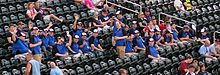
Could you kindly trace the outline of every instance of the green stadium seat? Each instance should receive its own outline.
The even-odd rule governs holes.
[[[179,65],[179,59],[177,57],[173,56],[172,59],[173,64],[171,65],[174,67],[178,67]]]
[[[158,61],[158,66],[157,70],[160,72],[162,72],[166,69],[165,64],[165,62],[161,60]]]
[[[172,74],[168,71],[166,69],[163,73],[165,74],[163,75],[170,75]]]
[[[87,74],[91,74],[92,72],[93,71],[91,66],[87,65],[85,65],[85,68],[84,66],[86,73]]]
[[[94,71],[90,74],[95,75],[99,74],[100,69],[101,69],[100,65],[99,65],[95,63],[92,64],[93,70]]]
[[[116,58],[115,61],[117,65],[116,64],[116,69],[118,69],[122,67],[123,67],[123,63],[122,59],[118,58]]]
[[[70,73],[68,74],[73,75],[77,75],[76,71],[72,69],[69,69]]]
[[[108,64],[102,61],[100,63],[101,69],[99,70],[99,74],[103,75],[107,70],[108,72],[107,68],[108,70]]]
[[[136,69],[132,67],[129,67],[128,70],[130,75],[136,75],[137,73]]]
[[[142,75],[143,71],[144,73],[144,68],[141,66],[140,65],[136,65],[137,75]]]
[[[143,65],[144,70],[143,74],[145,75],[149,75],[150,73],[151,68],[149,64],[145,63]]]
[[[84,75],[85,73],[84,69],[80,67],[77,67],[76,69],[77,75]]]
[[[151,67],[150,72],[154,74],[159,70],[157,70],[158,68],[158,64],[155,62],[150,62]]]
[[[114,71],[113,70],[112,75],[120,75],[118,71]]]

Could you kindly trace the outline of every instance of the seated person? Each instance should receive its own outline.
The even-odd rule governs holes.
[[[134,47],[137,51],[138,52],[143,53],[141,54],[145,54],[146,48],[144,44],[144,40],[142,38],[139,34],[139,31],[137,29],[135,32],[135,37],[133,41]]]
[[[52,49],[56,42],[55,43],[54,31],[51,27],[48,31],[48,36],[47,34],[49,42],[48,44],[48,48]]]
[[[152,29],[150,29],[148,33],[147,31],[145,34],[145,37],[147,38],[146,42],[147,40],[148,42],[149,38],[154,38],[155,37],[154,30]]]
[[[184,75],[197,75],[195,73],[195,69],[196,67],[192,64],[190,64],[189,67],[188,72]]]
[[[99,21],[100,19],[101,21],[109,26],[110,26],[110,23],[112,20],[108,14],[108,13],[107,9],[103,8],[101,13],[98,17]]]
[[[187,11],[193,10],[197,7],[191,5],[191,2],[189,2],[193,0],[183,0],[183,3],[186,8]]]
[[[12,35],[14,31],[14,24],[10,24],[9,26],[9,30],[7,34],[6,35],[8,43],[10,43],[11,46],[13,43],[14,43],[12,39]]]
[[[49,38],[48,34],[49,35],[48,33],[48,29],[52,26],[52,22],[50,22],[48,27],[47,28],[43,30],[42,35],[39,36],[42,41],[43,44],[42,44],[46,49],[47,50],[51,52],[52,52],[52,47],[49,47],[49,41],[50,43]]]
[[[175,44],[174,41],[172,33],[173,33],[173,32],[169,30],[168,29],[165,33],[164,37],[163,35],[164,39],[164,44],[167,46],[171,46],[172,45],[177,46],[176,42]]]
[[[219,57],[220,55],[220,39],[216,39],[214,44],[211,44],[209,47],[210,51],[210,55],[217,57]]]
[[[142,12],[140,12],[138,16],[138,20],[137,24],[138,22],[138,27],[139,31],[144,29],[144,27],[145,29],[147,25],[148,27],[147,22],[149,21],[145,18],[144,17],[144,13]]]
[[[158,26],[155,30],[155,41],[158,46],[159,46],[165,47],[166,45],[164,43],[164,39],[163,41],[164,37],[161,35],[160,31],[161,31]]]
[[[193,36],[188,25],[185,25],[183,29],[184,30],[181,30],[178,36],[179,36],[181,42],[182,41],[192,41],[193,40]]]
[[[73,56],[76,57],[80,57],[81,53],[82,54],[84,53],[79,49],[78,40],[79,42],[79,37],[80,36],[76,35],[73,37],[73,41],[71,45],[71,46],[66,47],[70,50],[70,52],[74,54]]]
[[[106,8],[107,10],[108,6],[108,5],[104,3],[106,1],[104,0],[92,0],[94,5],[95,6],[99,9]]]
[[[101,28],[111,28],[106,24],[109,22],[101,22],[103,21],[99,19],[98,16],[98,12],[94,12],[93,14],[93,18],[92,22],[96,30],[97,28],[99,31],[103,29]],[[110,23],[110,20],[109,21]]]
[[[88,54],[90,52],[90,48],[89,45],[90,47],[89,42],[87,39],[87,34],[86,33],[82,33],[81,39],[79,40],[78,44],[80,49],[84,54]]]
[[[150,14],[150,10],[147,8],[146,7],[145,12],[144,18],[148,19],[146,20],[148,21],[152,20],[152,18]]]
[[[134,34],[135,34],[135,32],[137,29],[137,22],[136,21],[132,21],[132,25],[130,26],[132,26],[129,31],[129,35]]]
[[[127,40],[126,38],[127,42],[126,43],[125,54],[127,57],[131,57],[131,55],[137,55],[139,54],[135,52],[138,50],[134,49],[133,48],[133,43],[132,43],[134,36],[132,33],[130,36],[128,36]]]
[[[209,38],[209,37],[205,29],[203,29],[205,28],[201,29],[201,33],[198,39],[199,42],[200,40],[200,43],[205,44],[205,41],[210,39]]]
[[[217,59],[217,58],[210,55],[210,51],[209,47],[210,45],[210,41],[208,40],[206,40],[204,45],[201,46],[199,50],[200,55],[204,57],[205,59],[205,61],[212,61],[213,59]]]
[[[206,70],[205,72],[206,69],[204,64],[201,64],[200,67],[200,72],[196,75],[209,75],[209,74]]]
[[[98,51],[96,50],[100,51],[104,51],[101,46],[97,37],[98,35],[98,30],[96,29],[94,30],[93,31],[93,35],[89,38],[89,42],[90,46],[93,50],[93,52]]]
[[[94,5],[92,1],[93,0],[85,0],[84,3],[86,7],[90,10],[94,10],[92,11],[98,10]]]
[[[54,62],[50,61],[49,63],[51,68],[50,73],[50,75],[64,75],[63,73],[65,70],[68,74],[69,72],[69,70],[65,69],[61,69],[57,66],[56,65]]]
[[[181,75],[185,75],[188,71],[189,67],[189,64],[192,63],[193,59],[192,56],[187,56],[185,60],[181,62],[180,67],[179,66],[180,73]]]
[[[157,51],[158,46],[154,43],[154,39],[152,38],[150,38],[148,42],[149,42],[149,47],[148,45],[147,52],[148,58],[152,59],[152,62],[158,62],[160,60],[164,60],[162,61],[166,60],[166,58],[160,57],[159,53]],[[157,47],[157,48],[156,49],[156,47]]]
[[[149,30],[154,30],[152,26],[153,26],[153,24],[152,20],[148,21],[147,20],[147,25],[149,26],[146,26],[143,30],[143,32],[146,32],[144,33],[149,32]]]
[[[57,44],[55,44],[53,48],[55,48],[53,50],[53,54],[56,54],[54,55],[59,57],[59,59],[64,60],[66,58],[68,58],[68,54],[69,56],[67,49],[67,47],[71,45],[72,38],[70,34],[68,37],[69,37],[69,41],[70,42],[66,43],[65,44],[64,37],[58,37],[58,41]]]
[[[43,10],[47,10],[50,11],[50,8],[41,8],[38,2],[35,2],[35,10],[41,14],[43,15],[43,19],[46,20],[50,20],[51,18],[55,18],[54,19],[59,21],[62,22],[68,22],[65,20],[61,19],[56,16],[52,14],[46,15]]]
[[[177,31],[176,26],[177,25],[173,24],[172,23],[171,30],[173,33],[174,44],[175,43],[179,43],[180,42],[178,38],[178,33],[179,35],[178,29]]]
[[[79,18],[79,15],[75,15],[75,20],[73,26],[73,35],[78,35],[81,39],[81,34],[84,32],[88,32],[91,28],[91,23],[89,23],[89,27],[87,29],[83,28],[82,27],[83,23],[82,22],[78,22]]]

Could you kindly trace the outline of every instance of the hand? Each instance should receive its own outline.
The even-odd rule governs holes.
[[[177,48],[178,45],[175,43],[174,44]]]
[[[213,56],[209,56],[209,58],[215,58]]]
[[[156,60],[162,60],[160,58],[156,58]]]
[[[14,28],[14,30],[13,34],[16,34],[17,32],[17,28]]]
[[[68,43],[66,43],[66,46],[70,46],[70,44]]]
[[[80,54],[82,54],[84,53],[80,50],[79,49]]]
[[[70,73],[70,71],[66,69],[64,70],[68,73]]]
[[[84,41],[83,44],[84,45],[87,43]]]
[[[50,28],[53,24],[51,21],[49,24]]]
[[[60,53],[56,53],[55,56],[58,56],[59,54]]]
[[[50,11],[50,8],[47,8],[48,11]]]
[[[187,34],[186,39],[189,39],[189,36]]]
[[[115,37],[114,39],[115,41],[119,40],[119,37]]]
[[[79,17],[80,16],[76,15],[74,16],[77,21],[79,18]]]

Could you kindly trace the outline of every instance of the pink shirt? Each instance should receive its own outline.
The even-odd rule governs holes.
[[[90,4],[88,5],[92,8],[94,8],[93,4],[91,0],[85,0],[85,4],[88,9],[87,5]]]

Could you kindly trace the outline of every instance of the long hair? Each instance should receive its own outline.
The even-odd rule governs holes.
[[[33,2],[28,2],[27,9],[30,10],[30,7],[29,7],[32,3]]]

